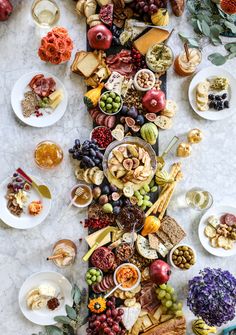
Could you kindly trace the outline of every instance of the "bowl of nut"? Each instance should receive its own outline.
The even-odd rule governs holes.
[[[181,244],[174,247],[171,251],[168,258],[169,263],[176,269],[183,270],[188,270],[194,266],[196,262],[196,253],[194,249],[190,246],[185,244]]]
[[[147,69],[140,69],[136,74],[134,78],[134,85],[137,90],[144,92],[149,90],[154,87],[155,83],[156,80],[155,75],[151,70]]]

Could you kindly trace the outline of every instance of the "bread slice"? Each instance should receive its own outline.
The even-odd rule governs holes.
[[[99,65],[99,62],[96,56],[91,52],[87,52],[85,56],[83,57],[78,57],[78,59],[74,64],[73,69],[74,67],[74,71],[72,70],[73,72],[78,73],[85,77],[86,78],[90,77],[92,75]]]
[[[204,82],[200,82],[197,86],[197,95],[205,97],[207,94],[208,96],[208,93],[210,85],[209,81],[202,81]]]
[[[76,52],[74,60],[71,66],[72,73],[73,72],[78,74],[82,74],[78,71],[77,66],[77,64],[86,56],[87,52],[83,51],[78,51],[80,52]]]
[[[169,238],[172,244],[175,245],[179,243],[186,235],[186,234],[184,231],[178,224],[174,219],[168,216],[165,216],[161,223],[161,229]]]
[[[159,128],[164,129],[169,129],[171,128],[173,124],[172,120],[168,117],[163,115],[159,115],[154,122]]]
[[[166,116],[170,118],[174,116],[175,115],[178,108],[178,107],[175,101],[171,100],[166,100],[166,105],[164,110],[162,110],[160,114]]]

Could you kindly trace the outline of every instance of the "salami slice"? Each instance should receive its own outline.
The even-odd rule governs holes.
[[[224,220],[226,225],[231,226],[235,224],[236,224],[236,216],[232,214],[226,214]]]
[[[223,224],[227,224],[225,222],[225,218],[226,214],[225,214],[221,216],[220,219],[220,223]]]
[[[94,292],[98,294],[99,292],[100,294],[99,284],[97,283],[92,285],[92,289]]]

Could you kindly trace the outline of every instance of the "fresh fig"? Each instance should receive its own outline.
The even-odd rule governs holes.
[[[136,124],[141,125],[143,125],[145,121],[144,116],[142,115],[138,115],[136,119]]]
[[[127,116],[132,118],[136,119],[138,115],[138,111],[136,107],[132,106],[127,113]]]
[[[124,168],[129,171],[132,170],[133,166],[133,160],[129,158],[128,158],[124,160],[123,163]]]
[[[134,196],[133,195],[130,199],[130,201],[132,205],[136,205],[138,201],[136,197]]]
[[[98,201],[100,205],[104,205],[104,204],[108,203],[108,196],[106,195],[101,195],[98,200]]]
[[[136,169],[140,164],[140,162],[138,158],[133,157],[132,159],[133,163],[133,169]]]
[[[155,121],[157,117],[155,113],[149,113],[145,114],[145,117],[148,121],[153,122]]]
[[[140,126],[139,125],[135,125],[131,127],[132,131],[134,132],[138,132],[140,130]]]
[[[122,196],[117,192],[113,192],[111,195],[112,200],[115,201],[120,200],[118,199]]]
[[[93,196],[94,199],[98,199],[100,197],[101,193],[101,188],[99,187],[95,187],[92,192]]]
[[[131,127],[135,125],[135,120],[133,118],[129,117],[125,117],[125,121],[129,128],[130,127]]]

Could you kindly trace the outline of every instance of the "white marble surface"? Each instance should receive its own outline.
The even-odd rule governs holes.
[[[20,166],[30,173],[43,178],[52,187],[54,199],[50,215],[43,224],[31,230],[26,231],[14,230],[0,223],[0,296],[1,306],[0,313],[1,335],[27,335],[40,330],[40,328],[27,321],[19,310],[17,299],[19,289],[25,279],[34,272],[46,270],[62,271],[72,282],[82,283],[85,270],[81,257],[87,248],[85,242],[79,243],[79,238],[85,234],[79,222],[85,217],[85,212],[71,210],[61,222],[57,223],[58,215],[68,202],[69,189],[76,183],[73,173],[73,167],[67,153],[76,136],[84,140],[88,137],[92,123],[81,100],[85,87],[81,78],[70,73],[69,64],[56,66],[45,65],[38,57],[37,52],[41,33],[33,24],[29,15],[31,0],[14,0],[14,12],[9,21],[0,24],[0,136],[1,146],[0,153],[1,179],[6,178],[16,168]],[[236,147],[235,143],[236,133],[236,115],[223,121],[213,122],[202,120],[191,110],[187,97],[187,90],[191,78],[178,78],[171,68],[168,73],[168,98],[176,100],[179,106],[173,129],[160,133],[160,146],[162,150],[174,134],[184,139],[187,131],[197,126],[204,132],[204,140],[201,144],[194,146],[192,156],[183,161],[184,178],[179,187],[170,206],[169,214],[174,216],[187,232],[186,242],[193,244],[197,251],[198,263],[190,272],[173,271],[171,281],[180,294],[185,299],[187,281],[205,266],[220,267],[230,270],[236,276],[236,268],[235,257],[222,259],[211,256],[202,247],[198,239],[197,230],[200,214],[189,209],[178,207],[178,195],[195,186],[202,186],[213,194],[215,204],[235,204],[236,194]],[[10,92],[15,81],[22,75],[31,70],[45,70],[56,75],[64,82],[69,94],[69,103],[65,116],[51,128],[37,129],[22,125],[15,118],[10,105]],[[38,142],[47,139],[54,140],[62,145],[66,157],[60,167],[52,171],[41,171],[35,165],[33,159],[33,149]],[[60,270],[46,260],[54,242],[61,238],[70,238],[77,242],[79,253],[76,264],[70,269]],[[61,25],[67,28],[75,44],[74,52],[78,49],[85,49],[85,21],[78,19],[74,11],[75,3],[71,0],[58,0],[62,12]],[[190,35],[192,30],[184,18],[171,20],[178,30]],[[180,44],[176,34],[170,42],[176,55],[180,51]],[[231,60],[224,67],[236,76],[236,60]],[[208,45],[204,50],[204,59],[200,68],[211,65],[206,58],[212,49]],[[193,315],[185,309],[189,324],[193,319]],[[168,163],[176,159],[173,154],[168,158]]]

